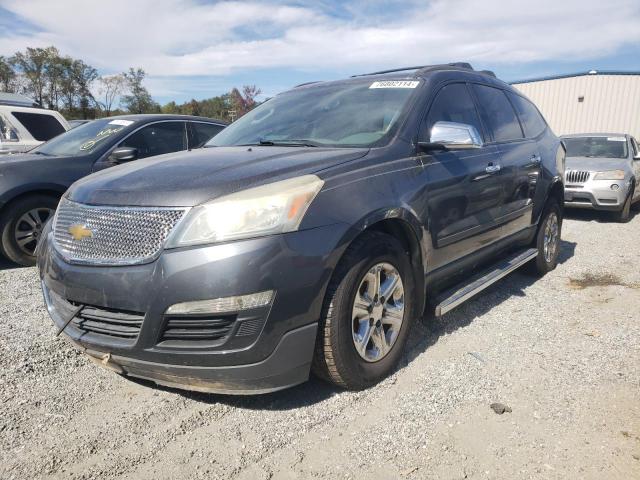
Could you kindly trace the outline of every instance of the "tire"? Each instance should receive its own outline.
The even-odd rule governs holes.
[[[538,250],[536,258],[527,264],[527,271],[531,274],[537,276],[542,276],[556,268],[560,249],[562,222],[562,215],[560,207],[556,201],[552,199],[545,208],[542,215],[537,233],[532,246]],[[548,247],[545,251],[545,244],[550,233],[553,238],[547,245]],[[552,234],[554,227],[555,222],[555,235]],[[553,251],[548,251],[550,247]]]
[[[415,283],[408,255],[394,237],[378,232],[365,232],[350,245],[335,271],[326,293],[320,321],[312,370],[319,377],[345,389],[358,390],[374,385],[387,376],[393,371],[401,357],[416,313]],[[380,271],[378,283],[382,285],[376,302],[370,302],[368,310],[362,307],[365,296],[372,301],[370,293],[376,291],[374,284],[378,267]],[[400,280],[393,291],[391,287],[396,272]],[[385,289],[394,293],[391,298],[382,298]],[[356,349],[356,339],[362,339],[358,344],[364,348]],[[399,314],[401,305],[404,310]],[[393,321],[394,325],[386,323]]]
[[[613,216],[615,221],[619,223],[626,223],[630,220],[631,216],[631,206],[634,193],[634,186],[632,186],[625,201],[621,210],[616,212],[614,212]]]
[[[25,266],[32,266],[36,264],[35,248],[43,228],[47,221],[55,211],[59,200],[52,196],[41,194],[35,194],[15,200],[6,207],[0,219],[1,248],[4,255],[10,260],[17,264]],[[21,245],[19,241],[20,236],[25,243]]]

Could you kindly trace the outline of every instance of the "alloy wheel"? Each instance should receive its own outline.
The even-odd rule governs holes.
[[[54,210],[49,208],[35,208],[24,213],[15,223],[14,236],[15,243],[22,252],[33,257],[38,241],[41,236],[43,228],[49,218],[54,214]]]
[[[370,268],[362,278],[355,296],[352,313],[352,335],[355,348],[359,355],[367,362],[376,362],[385,357],[391,350],[396,341],[402,326],[405,311],[403,282],[397,269],[389,263],[379,263]]]
[[[559,224],[557,214],[553,211],[548,217],[545,225],[543,247],[544,258],[547,263],[551,263],[555,257],[559,244]]]

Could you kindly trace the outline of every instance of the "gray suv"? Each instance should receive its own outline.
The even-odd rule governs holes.
[[[39,246],[38,263],[46,305],[57,329],[100,365],[125,375],[191,390],[248,394],[277,390],[306,381],[311,371],[343,388],[358,389],[371,386],[390,373],[400,360],[412,324],[429,302],[437,315],[443,315],[522,265],[539,276],[554,269],[558,261],[563,209],[564,148],[531,102],[489,72],[476,71],[467,64],[451,64],[379,72],[338,81],[307,84],[275,96],[227,127],[202,149],[119,166],[79,180],[66,193]]]
[[[636,187],[640,174],[640,153],[636,139],[628,134],[612,133],[593,133],[569,135],[561,137],[567,149],[566,160],[565,206],[570,207],[612,211],[615,219],[621,222],[627,222],[630,218],[630,211],[633,204],[640,201],[640,188]]]

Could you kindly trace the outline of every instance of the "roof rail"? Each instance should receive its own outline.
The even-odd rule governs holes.
[[[32,99],[23,95],[19,94],[0,92],[0,105],[5,105],[25,107],[41,107],[38,103]]]
[[[439,70],[452,68],[457,68],[464,69],[473,70],[473,68],[469,63],[465,62],[452,62],[454,63],[431,65],[426,65],[400,68],[385,70],[362,74],[352,75],[351,78],[355,77],[375,75],[414,70],[418,71],[422,73],[434,70]]]
[[[366,76],[382,74],[398,72],[413,70],[418,70],[427,67],[427,66],[422,65],[424,66],[418,66],[398,68],[379,71],[368,73],[352,75],[351,78],[363,76]]]
[[[484,74],[485,74],[495,78],[497,78],[495,73],[493,71],[489,70],[482,70],[478,72]]]
[[[304,86],[318,83],[322,83],[322,81],[308,81],[310,82],[305,82],[294,86],[293,88],[296,88]]]

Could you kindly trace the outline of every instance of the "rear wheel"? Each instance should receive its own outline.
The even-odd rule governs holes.
[[[328,289],[321,317],[313,366],[314,374],[344,388],[357,390],[373,385],[391,373],[401,357],[415,313],[414,285],[410,262],[401,245],[394,237],[377,232],[366,232],[350,246],[338,266]]]
[[[546,206],[542,216],[539,229],[534,242],[534,246],[539,251],[534,261],[530,262],[527,267],[529,272],[536,275],[541,276],[556,268],[560,250],[562,219],[561,211],[556,201],[553,201]]]
[[[0,220],[0,229],[3,253],[8,259],[20,265],[29,266],[36,265],[35,250],[45,224],[53,216],[59,199],[48,195],[33,195],[16,200],[6,208]]]

